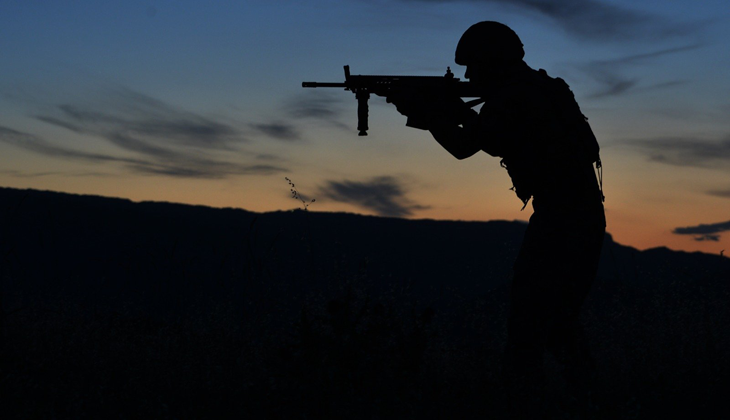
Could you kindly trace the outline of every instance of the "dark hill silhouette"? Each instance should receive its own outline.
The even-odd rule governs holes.
[[[507,221],[471,222],[396,219],[348,214],[295,211],[265,213],[48,192],[0,188],[0,397],[4,418],[304,418],[506,418],[504,393],[498,378],[505,341],[510,269],[527,224]],[[598,278],[582,312],[599,370],[596,399],[602,418],[723,418],[729,414],[724,389],[730,385],[730,366],[726,350],[730,345],[730,259],[714,255],[673,251],[663,248],[641,251],[615,243],[606,236]],[[558,369],[547,360],[548,397],[558,418],[565,418],[564,407],[570,401],[560,386]]]
[[[445,288],[466,295],[476,296],[507,283],[526,224],[515,221],[466,222],[454,221],[414,220],[295,210],[264,213],[157,202],[136,203],[129,200],[43,191],[0,188],[0,213],[6,296],[17,293],[27,296],[70,299],[106,305],[134,302],[153,312],[181,310],[191,304],[207,305],[220,296],[238,292],[255,293],[256,283],[279,282],[291,298],[316,290],[333,278],[345,276],[367,278],[373,288],[409,285],[415,296],[426,304],[438,305]],[[727,259],[702,253],[689,253],[660,248],[642,251],[616,243],[607,234],[598,278],[644,283],[658,277],[669,284],[677,280],[706,278],[727,270]]]

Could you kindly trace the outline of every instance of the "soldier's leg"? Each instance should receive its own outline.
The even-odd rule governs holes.
[[[507,401],[512,415],[516,418],[541,418],[544,407],[544,384],[543,361],[545,346],[545,324],[544,312],[541,308],[540,297],[528,286],[533,282],[534,277],[523,272],[516,272],[513,281],[510,313],[508,321],[508,337],[504,355],[504,361],[502,375],[503,385],[507,394]]]
[[[525,236],[520,252],[514,267],[514,275],[511,286],[510,310],[508,322],[508,337],[504,355],[503,374],[504,385],[508,395],[508,401],[515,417],[527,417],[540,418],[543,409],[544,381],[543,362],[546,335],[547,307],[550,299],[546,294],[552,293],[549,286],[550,278],[546,276],[544,254],[545,231],[533,214]]]
[[[569,393],[575,400],[580,411],[585,412],[591,409],[596,369],[596,364],[591,354],[585,333],[579,319],[580,311],[595,278],[604,235],[603,227],[599,224],[594,227],[589,226],[576,235],[567,235],[570,244],[563,244],[571,250],[571,258],[565,261],[558,285],[561,304],[553,309],[554,315],[551,319],[552,323],[548,327],[548,336],[546,340],[546,346],[564,366],[564,376]]]

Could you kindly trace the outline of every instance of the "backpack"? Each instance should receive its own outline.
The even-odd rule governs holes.
[[[561,78],[551,78],[544,69],[539,69],[538,73],[541,81],[555,99],[558,117],[567,131],[567,139],[571,142],[570,147],[573,151],[573,157],[595,165],[602,198],[605,202],[602,187],[602,164],[599,153],[600,149],[596,138],[588,122],[588,118],[582,113],[568,84]]]

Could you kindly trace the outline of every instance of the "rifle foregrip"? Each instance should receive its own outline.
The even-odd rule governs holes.
[[[361,136],[367,136],[368,124],[368,119],[369,109],[368,102],[370,95],[368,91],[358,91],[356,94],[356,98],[358,101],[358,126],[357,128],[359,132],[358,135]]]

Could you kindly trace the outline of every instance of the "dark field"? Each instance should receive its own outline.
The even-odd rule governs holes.
[[[0,189],[1,239],[0,402],[3,418],[319,418],[380,419],[502,418],[507,414],[499,378],[505,334],[509,273],[525,225],[515,222],[480,223],[415,221],[297,211],[262,214],[195,207]],[[730,385],[730,260],[719,256],[675,252],[664,249],[638,251],[616,244],[608,237],[598,278],[584,309],[583,317],[599,367],[595,419],[718,418],[730,415],[723,389]],[[549,355],[546,359],[550,416],[571,419],[572,404],[563,387],[559,366]]]

